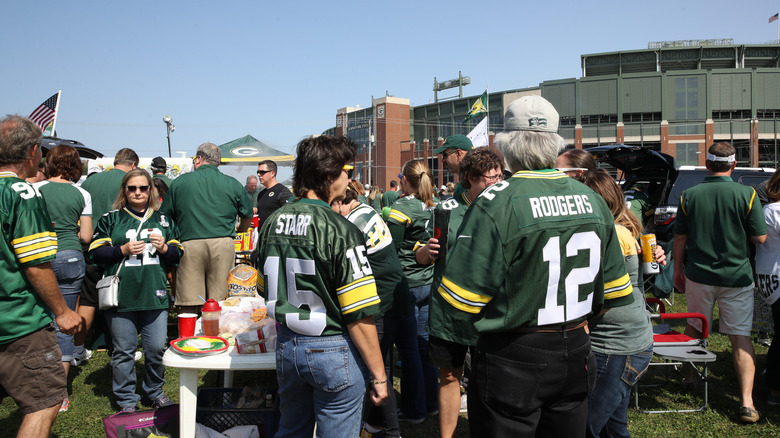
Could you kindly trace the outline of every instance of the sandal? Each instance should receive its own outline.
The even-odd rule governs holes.
[[[739,412],[740,416],[740,420],[744,423],[754,423],[758,422],[760,418],[760,414],[755,409],[748,407],[744,406],[740,408]]]
[[[69,405],[69,399],[67,398],[65,399],[64,399],[60,407],[58,412],[60,413],[68,411]]]

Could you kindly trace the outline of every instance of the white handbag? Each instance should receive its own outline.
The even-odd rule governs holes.
[[[104,310],[117,307],[118,305],[119,273],[127,257],[125,257],[114,275],[105,276],[97,282],[96,287],[98,291],[98,304],[100,309]],[[137,237],[144,222],[142,219],[136,232]]]

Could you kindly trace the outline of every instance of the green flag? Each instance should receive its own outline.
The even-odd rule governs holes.
[[[473,105],[467,116],[464,120],[468,120],[482,113],[487,113],[487,89],[478,99]]]

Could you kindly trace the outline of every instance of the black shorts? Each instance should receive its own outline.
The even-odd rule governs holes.
[[[428,358],[427,362],[434,367],[452,369],[463,367],[467,351],[469,347],[465,345],[460,344],[430,335],[429,339],[428,354]]]
[[[79,304],[81,306],[98,307],[98,294],[96,284],[102,278],[104,270],[103,266],[97,266],[92,264],[87,257],[85,252],[86,267],[85,272],[85,276],[79,296],[80,297]]]
[[[33,413],[60,404],[67,396],[67,380],[61,360],[62,354],[59,347],[53,325],[48,326],[9,343],[0,345],[0,401],[8,394],[12,397],[23,414]]]

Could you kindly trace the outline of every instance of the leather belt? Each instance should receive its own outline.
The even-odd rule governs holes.
[[[582,320],[584,321],[571,323],[563,325],[553,325],[531,326],[523,326],[514,328],[509,332],[522,333],[558,333],[567,332],[583,328],[587,328],[587,320]]]

